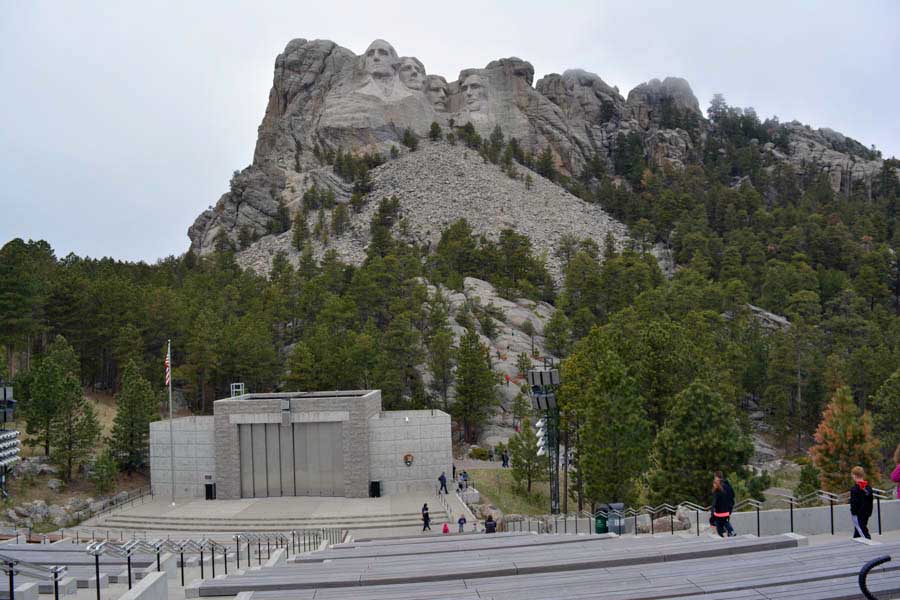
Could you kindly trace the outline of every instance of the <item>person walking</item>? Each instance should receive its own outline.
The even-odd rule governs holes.
[[[723,475],[722,471],[716,471],[714,476],[721,481],[722,487],[726,494],[727,502],[726,504],[729,515],[733,513],[735,502],[735,493],[728,479]],[[730,516],[725,522],[725,528],[729,537],[734,537],[736,534],[730,522]]]
[[[505,468],[509,468],[509,455],[508,451],[504,449],[503,453],[502,454],[502,467]]]
[[[431,531],[430,524],[430,516],[428,506],[425,502],[421,510],[423,525],[423,531]]]
[[[850,507],[851,517],[854,527],[854,531],[853,538],[863,537],[867,539],[872,539],[867,527],[868,520],[872,513],[874,496],[872,488],[865,478],[865,470],[860,466],[855,466],[851,471],[851,475],[854,481],[854,484],[850,491]]]
[[[460,515],[457,522],[458,522],[458,532],[460,533],[464,533],[464,527],[467,521],[464,515]]]
[[[712,491],[713,497],[711,512],[710,524],[715,527],[717,534],[721,537],[730,536],[733,534],[728,533],[730,514],[728,495],[725,490],[721,479],[715,477],[713,481]]]
[[[438,479],[440,486],[439,493],[448,494],[447,484],[447,480],[445,472],[442,472]]]
[[[898,444],[893,456],[895,467],[892,472],[890,476],[892,481],[898,484],[896,492],[896,498],[900,500],[900,444]]]
[[[493,517],[490,513],[485,521],[485,533],[491,534],[496,532],[496,521],[494,521]]]
[[[463,483],[463,487],[466,491],[468,488],[468,474],[466,470],[464,469],[461,473],[461,478]]]

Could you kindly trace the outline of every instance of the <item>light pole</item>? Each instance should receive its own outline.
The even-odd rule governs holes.
[[[549,466],[549,477],[552,514],[559,514],[560,510],[559,483],[559,410],[555,393],[560,383],[559,371],[553,365],[552,359],[545,359],[544,367],[529,370],[527,374],[528,380],[531,390],[532,406],[534,410],[543,412],[546,429],[546,448]]]

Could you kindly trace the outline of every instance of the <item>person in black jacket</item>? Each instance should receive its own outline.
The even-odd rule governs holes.
[[[711,512],[710,524],[715,526],[717,532],[720,537],[730,536],[734,535],[729,522],[733,501],[729,500],[728,494],[725,490],[721,479],[717,477],[713,481],[713,488],[712,486],[713,498]]]
[[[727,511],[729,514],[729,518],[725,520],[724,525],[729,537],[737,536],[730,522],[730,514],[733,512],[735,503],[735,493],[730,483],[720,470],[715,472],[715,477],[721,481],[723,489],[726,495],[727,503]]]
[[[854,530],[853,538],[862,537],[868,539],[872,539],[867,527],[868,520],[872,513],[873,507],[873,491],[865,477],[865,470],[860,466],[856,466],[851,471],[851,475],[854,481],[854,484],[850,491],[850,509]]]
[[[423,524],[423,531],[431,531],[430,524],[430,516],[428,506],[426,502],[423,506],[421,511]]]

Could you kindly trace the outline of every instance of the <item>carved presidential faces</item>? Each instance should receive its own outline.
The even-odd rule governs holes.
[[[481,75],[475,74],[471,74],[465,78],[460,89],[463,96],[465,107],[469,112],[479,111],[483,109],[486,105],[487,98],[486,81]]]
[[[397,54],[393,47],[385,41],[380,39],[372,42],[365,52],[365,71],[373,77],[380,79],[389,78],[393,76],[394,70],[394,64],[397,60]]]
[[[446,111],[447,107],[447,83],[443,77],[436,75],[430,75],[425,78],[425,94],[435,111],[442,112]]]
[[[413,57],[402,57],[399,63],[399,77],[402,83],[408,88],[415,90],[422,90],[424,85],[425,75],[424,65],[417,59]]]

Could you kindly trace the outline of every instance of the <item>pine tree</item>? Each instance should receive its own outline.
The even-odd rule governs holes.
[[[595,502],[631,502],[635,500],[636,480],[646,466],[652,438],[651,424],[646,416],[636,381],[628,375],[621,359],[611,350],[604,347],[597,358],[599,366],[590,385],[577,401],[579,414],[583,415],[579,437],[579,468],[585,482],[585,495]]]
[[[900,444],[900,368],[884,382],[872,398],[872,405],[874,416],[875,433],[881,441],[885,455],[890,456]]]
[[[563,310],[556,310],[545,326],[544,331],[547,347],[550,353],[559,358],[564,358],[568,353],[571,340],[571,325]]]
[[[80,383],[72,374],[66,376],[62,389],[62,394],[58,399],[52,423],[50,438],[53,459],[62,468],[61,475],[64,481],[70,481],[76,467],[81,464],[91,455],[100,436],[100,426],[92,404],[85,398]]]
[[[309,233],[306,221],[306,210],[300,210],[295,214],[292,227],[292,244],[297,251],[302,251],[304,243],[309,239]]]
[[[547,479],[547,459],[538,455],[538,437],[528,418],[525,418],[519,433],[513,435],[509,441],[509,446],[512,474],[513,478],[520,487],[524,486],[527,492],[531,494],[533,482]]]
[[[415,151],[418,147],[418,138],[411,128],[407,128],[404,132],[402,142],[411,151]]]
[[[429,132],[429,137],[432,142],[439,141],[443,136],[442,131],[440,125],[436,122],[432,122]]]
[[[43,447],[46,456],[50,456],[53,421],[62,398],[66,393],[69,379],[74,380],[76,385],[80,386],[79,377],[79,360],[73,349],[63,336],[57,336],[50,345],[29,376],[28,394],[22,395],[18,410],[26,422],[26,432],[34,438],[32,442]]]
[[[522,376],[526,376],[528,371],[532,368],[532,362],[527,352],[522,352],[517,355],[516,365],[518,373]]]
[[[158,414],[157,400],[148,381],[141,376],[139,368],[133,360],[125,366],[121,388],[117,397],[117,410],[111,434],[111,441],[110,445],[119,465],[129,470],[139,468],[145,464],[148,455],[149,427],[151,421],[155,420]]]
[[[835,394],[823,413],[823,417],[815,433],[815,443],[809,450],[814,465],[820,470],[820,484],[822,489],[832,492],[844,492],[851,484],[850,470],[855,466],[863,466],[870,480],[877,481],[879,478],[878,463],[880,459],[879,442],[874,436],[871,416],[866,412],[861,415],[853,399],[851,391],[848,387],[841,387]]]
[[[740,470],[748,461],[752,452],[752,444],[739,426],[733,405],[703,383],[694,382],[676,396],[671,404],[667,418],[654,443],[651,458],[652,467],[648,475],[652,503],[667,502],[674,504],[686,500],[704,504],[709,502],[712,477],[715,471],[734,472]]]
[[[332,220],[331,224],[333,234],[338,237],[344,233],[349,222],[349,213],[347,209],[347,205],[343,203],[339,203],[334,208],[332,215]]]
[[[315,363],[313,355],[308,346],[304,342],[300,341],[295,344],[287,361],[283,387],[284,391],[312,391],[316,386],[316,380]]]
[[[431,336],[427,343],[428,354],[427,365],[432,376],[430,384],[431,389],[441,398],[444,409],[448,409],[448,394],[454,380],[454,369],[456,357],[456,351],[453,346],[454,338],[449,328],[441,328]]]
[[[494,386],[497,381],[489,366],[488,350],[481,344],[478,334],[473,331],[469,331],[461,338],[458,355],[456,399],[452,408],[453,415],[462,423],[465,440],[475,440],[477,430],[491,415],[497,402]]]

